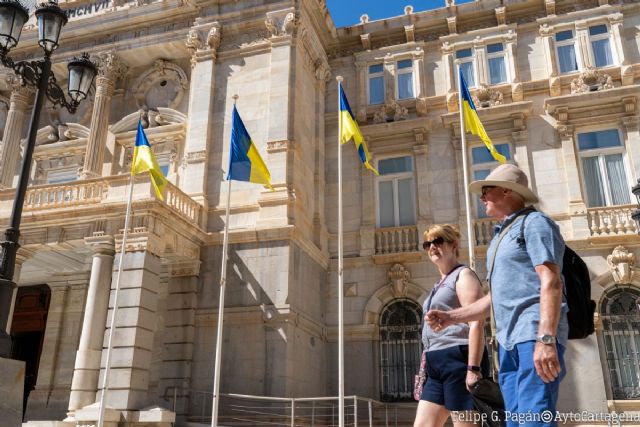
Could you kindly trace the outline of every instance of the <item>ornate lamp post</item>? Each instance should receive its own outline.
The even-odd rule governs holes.
[[[636,230],[639,235],[640,233],[640,177],[634,187],[632,187],[632,192],[636,197],[638,204],[639,209],[637,209],[633,212],[632,217],[636,224]]]
[[[50,56],[57,47],[60,33],[67,20],[67,16],[54,1],[42,4],[35,11],[38,27],[38,43],[44,51],[44,58],[40,60],[15,62],[8,56],[9,50],[17,45],[23,26],[29,18],[28,10],[16,0],[0,0],[0,62],[6,67],[11,69],[22,78],[22,84],[35,86],[37,90],[29,126],[28,137],[21,168],[9,225],[5,232],[5,239],[0,244],[1,249],[0,256],[0,356],[10,357],[11,341],[7,328],[14,290],[17,285],[13,282],[16,254],[19,247],[18,241],[20,234],[19,229],[26,190],[28,182],[40,115],[45,95],[53,105],[66,108],[70,113],[74,113],[80,102],[87,96],[97,70],[86,53],[80,58],[75,58],[68,64],[69,76],[68,90],[70,101],[66,100],[64,93],[51,72]]]

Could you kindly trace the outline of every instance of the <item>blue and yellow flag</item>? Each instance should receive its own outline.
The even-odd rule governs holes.
[[[250,182],[266,185],[273,190],[270,181],[270,173],[255,146],[238,113],[234,104],[232,115],[231,148],[227,180],[233,180]]]
[[[460,86],[462,101],[462,108],[464,119],[464,129],[479,137],[485,145],[495,160],[502,164],[506,162],[506,158],[497,151],[485,130],[480,120],[475,106],[471,97],[461,69],[459,71]]]
[[[133,157],[131,174],[133,175],[147,171],[149,172],[156,194],[159,199],[164,200],[162,192],[168,181],[162,172],[156,160],[144,131],[140,120],[139,120],[136,137]]]
[[[338,83],[339,94],[339,103],[340,107],[339,116],[339,130],[340,140],[343,145],[351,139],[354,141],[359,157],[366,168],[372,171],[377,175],[380,173],[370,164],[371,156],[367,148],[363,137],[359,129],[358,125],[352,112],[345,94],[343,90],[341,82]]]

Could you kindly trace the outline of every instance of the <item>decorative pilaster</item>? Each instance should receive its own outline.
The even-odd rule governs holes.
[[[221,36],[221,27],[218,22],[203,18],[197,18],[195,24],[190,30],[185,44],[191,53],[191,69],[188,114],[184,155],[185,169],[181,189],[195,200],[207,207],[207,202],[205,196],[205,184],[207,180],[207,174],[208,144],[212,139],[213,126],[210,125],[213,110],[215,87],[216,68],[215,64]]]
[[[417,193],[416,207],[418,235],[421,236],[433,219],[431,211],[428,159],[427,131],[423,128],[414,129],[415,143],[413,147],[414,159],[416,178],[416,188],[421,189]]]
[[[621,81],[622,85],[630,85],[634,83],[633,66],[628,62],[625,47],[623,32],[623,15],[620,13],[614,13],[609,19],[613,43],[613,48],[619,64],[621,65]]]
[[[12,187],[16,167],[19,163],[20,149],[20,142],[26,118],[26,111],[30,104],[34,94],[34,90],[29,86],[23,86],[19,77],[11,76],[8,83],[12,86],[9,109],[7,115],[4,132],[0,149],[0,189]]]
[[[104,162],[104,155],[106,147],[111,101],[114,92],[116,81],[126,73],[127,68],[114,51],[100,53],[98,57],[98,75],[96,79],[96,88],[90,128],[85,159],[81,176],[83,180],[102,176],[102,170]]]
[[[356,69],[356,74],[358,83],[358,87],[357,96],[358,104],[355,106],[356,110],[356,119],[360,122],[366,122],[367,118],[367,113],[366,108],[368,104],[367,95],[367,86],[368,82],[367,78],[368,74],[368,65],[366,62],[358,61],[355,63]]]
[[[633,169],[632,175],[637,177],[640,172],[640,137],[639,116],[629,116],[621,119],[621,123],[626,134],[625,145],[627,147],[628,153]]]
[[[447,42],[444,42],[441,49],[443,56],[443,61],[445,69],[446,84],[447,90],[446,100],[447,104],[448,112],[457,112],[456,81],[454,69],[454,53],[453,46]]]
[[[544,47],[545,61],[544,61],[547,66],[547,73],[549,77],[549,84],[550,96],[561,96],[561,87],[556,59],[553,37],[554,37],[553,29],[546,24],[539,27],[539,33],[542,38],[543,46]]]
[[[84,317],[75,364],[68,410],[75,411],[95,402],[98,388],[98,380],[108,306],[110,285],[114,254],[114,240],[112,236],[97,236],[85,238],[85,243],[93,250],[91,271],[84,312]]]
[[[477,76],[476,87],[480,87],[482,84],[489,85],[489,80],[488,71],[486,65],[487,64],[485,46],[481,41],[478,36],[474,41],[473,48],[475,51],[475,62],[477,70]]]
[[[591,56],[589,52],[589,43],[588,26],[586,21],[578,21],[575,26],[576,30],[576,34],[577,48],[580,52],[581,63],[578,63],[579,70],[583,70],[587,68],[596,65],[592,63]]]
[[[389,52],[385,56],[383,63],[384,75],[384,105],[391,104],[395,99],[395,90],[396,68],[396,64],[393,58]]]
[[[586,207],[582,193],[580,182],[581,182],[578,170],[578,160],[575,153],[574,132],[573,126],[559,125],[556,129],[560,135],[565,175],[567,185],[569,204],[569,212],[571,216],[572,232],[572,239],[581,239],[589,237],[590,233],[587,216]]]
[[[123,268],[120,280],[120,291],[117,302],[118,306],[113,342],[110,372],[109,389],[105,399],[106,405],[118,410],[139,410],[149,403],[148,389],[151,358],[157,321],[158,294],[160,285],[162,238],[150,232],[136,229],[129,235],[124,253]],[[114,297],[119,263],[118,257],[122,256],[122,236],[116,236],[116,256],[114,262],[107,325],[111,326],[111,318],[115,301]],[[102,358],[99,385],[104,384],[104,372],[106,357]],[[107,326],[106,335],[110,332]]]
[[[370,256],[375,254],[375,233],[376,219],[375,214],[376,210],[375,183],[375,175],[369,170],[360,166],[361,198],[361,214],[360,239],[359,250],[360,256]],[[372,154],[371,164],[375,165],[375,155]],[[370,141],[364,140],[368,147],[371,147]]]

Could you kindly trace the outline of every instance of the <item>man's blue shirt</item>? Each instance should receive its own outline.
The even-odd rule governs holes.
[[[525,217],[524,215],[517,217],[500,243],[491,276],[491,294],[496,323],[498,343],[508,350],[512,350],[515,344],[533,340],[537,338],[540,315],[540,281],[534,267],[549,262],[562,267],[565,244],[557,225],[543,213],[535,211],[526,216],[524,236],[524,243],[518,242],[521,234],[521,222]],[[565,345],[568,338],[567,303],[563,300],[556,338],[560,344]],[[519,213],[517,212],[508,217],[498,226],[496,235],[491,242],[487,254],[487,271],[491,269],[490,262],[503,225]]]

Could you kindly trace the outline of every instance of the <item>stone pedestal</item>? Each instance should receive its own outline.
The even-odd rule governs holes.
[[[25,362],[11,359],[0,358],[0,426],[20,426],[22,419],[23,397],[25,374]]]

